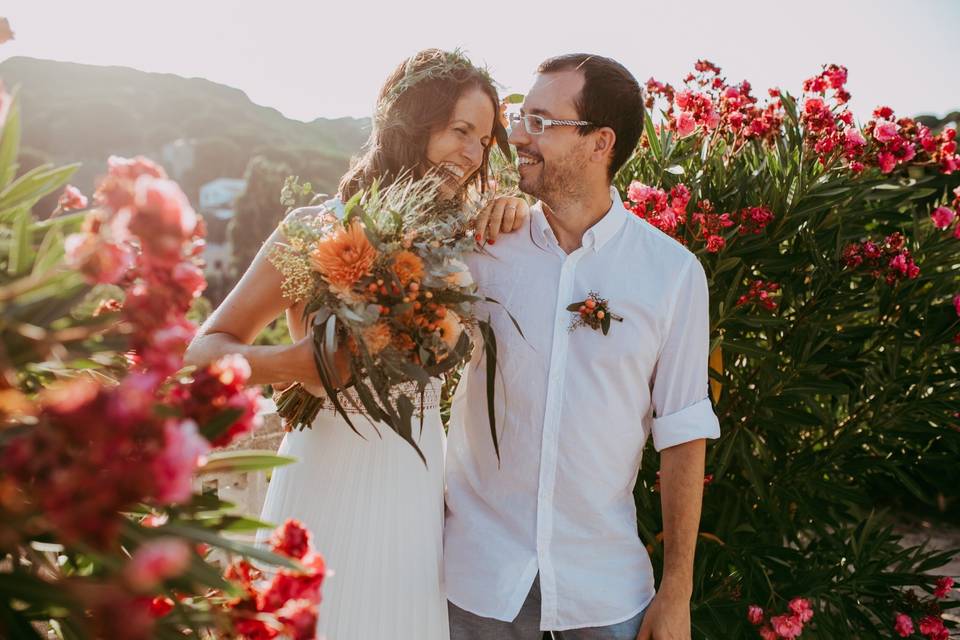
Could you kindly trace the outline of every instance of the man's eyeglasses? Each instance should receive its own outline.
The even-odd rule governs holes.
[[[516,113],[508,115],[508,121],[511,127],[517,126],[521,121],[527,133],[533,135],[539,135],[543,133],[546,128],[556,126],[588,126],[594,124],[590,122],[577,120],[550,119],[531,114],[523,115]]]

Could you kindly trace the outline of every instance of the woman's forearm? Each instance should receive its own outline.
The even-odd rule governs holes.
[[[199,336],[191,343],[184,357],[185,362],[190,365],[203,366],[229,354],[239,354],[247,360],[252,370],[247,385],[286,383],[297,381],[303,377],[302,364],[293,355],[292,345],[248,345],[225,333],[215,332]]]

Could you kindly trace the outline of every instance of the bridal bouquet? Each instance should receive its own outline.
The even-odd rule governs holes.
[[[307,428],[327,402],[356,431],[347,413],[345,403],[375,422],[384,422],[423,455],[412,437],[412,421],[416,412],[423,419],[423,397],[431,378],[449,371],[469,359],[476,339],[482,341],[486,357],[488,405],[491,433],[499,456],[493,407],[496,342],[489,322],[478,317],[477,302],[496,302],[479,295],[461,256],[477,248],[469,225],[486,203],[481,197],[464,203],[445,203],[437,198],[440,179],[427,178],[417,181],[401,180],[383,189],[375,186],[345,202],[342,220],[331,212],[312,213],[286,220],[280,225],[287,242],[275,246],[269,258],[283,275],[283,295],[297,302],[306,301],[303,319],[312,332],[315,361],[327,398],[316,398],[297,383],[276,395],[278,412],[288,427]],[[347,348],[353,394],[337,388],[332,354],[339,348]],[[295,181],[285,191],[302,189]]]

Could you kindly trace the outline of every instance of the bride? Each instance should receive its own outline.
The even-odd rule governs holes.
[[[448,632],[446,595],[442,584],[443,462],[445,442],[438,405],[440,387],[435,381],[424,398],[425,419],[418,444],[427,460],[426,466],[413,449],[384,424],[377,429],[365,419],[351,420],[362,434],[362,439],[333,411],[321,410],[311,429],[286,433],[279,452],[297,457],[298,462],[273,472],[261,518],[278,523],[293,517],[303,522],[314,535],[314,544],[337,575],[325,583],[319,630],[333,640],[368,640],[387,636],[404,640],[447,640]],[[295,210],[291,217],[332,211],[342,216],[342,203],[377,180],[384,186],[406,171],[418,176],[436,172],[444,176],[443,198],[463,198],[467,189],[485,188],[490,149],[498,137],[505,141],[499,117],[497,92],[488,76],[458,54],[431,49],[419,52],[399,65],[382,86],[366,151],[340,182],[338,196],[321,206]],[[199,331],[185,354],[188,364],[202,365],[228,354],[239,353],[251,363],[251,384],[299,382],[318,396],[322,394],[310,335],[305,335],[302,303],[295,305],[281,295],[281,273],[267,260],[272,245],[285,240],[278,229],[266,242],[241,280]],[[530,216],[526,203],[520,198],[497,198],[481,215],[476,228],[477,241],[495,242],[498,233],[518,230]],[[250,345],[262,329],[285,311],[293,344],[270,346]],[[339,350],[334,359],[337,370],[344,372],[347,356]]]

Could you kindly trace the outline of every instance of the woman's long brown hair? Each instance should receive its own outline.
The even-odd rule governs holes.
[[[371,135],[365,144],[363,154],[353,162],[351,168],[341,179],[338,190],[341,199],[346,200],[359,191],[367,189],[378,179],[380,186],[387,186],[405,173],[420,177],[432,169],[426,155],[430,135],[448,124],[457,101],[467,89],[477,88],[489,96],[495,113],[491,128],[498,143],[505,147],[505,133],[499,123],[499,99],[496,89],[487,75],[461,58],[464,63],[448,64],[454,55],[437,49],[426,49],[405,60],[389,76],[380,90]],[[491,144],[484,149],[480,168],[467,178],[465,185],[473,184],[482,191],[486,190]],[[412,84],[411,77],[417,78]]]

